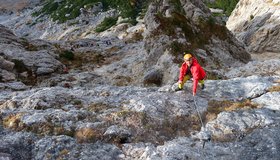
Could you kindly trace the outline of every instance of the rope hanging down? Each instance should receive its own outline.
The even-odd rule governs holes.
[[[204,130],[205,128],[205,126],[202,120],[202,118],[200,112],[199,112],[195,97],[194,95],[193,98],[195,109],[197,113],[201,124],[201,128],[203,128],[200,130]],[[211,140],[211,136],[209,135],[207,135],[207,138],[203,139],[205,138],[201,138],[201,139],[203,142],[203,149],[205,145],[206,140],[207,141],[210,141]]]
[[[193,98],[195,109],[199,117],[201,124],[202,127],[204,127],[204,122],[203,124],[202,118],[198,110],[197,104],[195,98],[195,96],[193,96]]]

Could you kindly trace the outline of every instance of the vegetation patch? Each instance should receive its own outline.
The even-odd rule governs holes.
[[[121,16],[124,18],[130,18],[133,25],[136,21],[136,17],[143,11],[141,10],[146,10],[147,6],[148,6],[149,2],[148,0],[139,1],[129,0],[74,0],[76,1],[70,0],[63,0],[59,1],[53,0],[46,0],[44,6],[38,11],[33,13],[32,15],[37,17],[38,16],[40,17],[39,18],[44,15],[51,15],[49,16],[55,21],[62,23],[68,20],[73,19],[79,16],[80,14],[80,8],[90,9],[95,4],[99,2],[103,3],[103,11],[106,11],[110,9],[117,9],[119,12],[119,16]]]
[[[184,35],[184,36],[189,43],[187,44],[181,44],[180,42],[174,41],[170,43],[169,48],[171,48],[171,53],[176,57],[173,61],[176,63],[181,63],[181,57],[177,55],[184,53],[185,52],[189,52],[194,54],[196,49],[200,48],[201,49],[205,49],[207,44],[209,44],[212,36],[215,36],[222,40],[226,40],[228,37],[228,32],[226,27],[217,23],[213,17],[209,17],[208,19],[204,20],[205,19],[200,19],[199,23],[196,27],[200,30],[194,30],[194,24],[191,24],[190,20],[188,19],[182,14],[178,12],[174,12],[171,17],[164,17],[161,13],[155,14],[156,18],[160,25],[158,30],[154,31],[152,34],[154,37],[163,34],[167,35],[174,38],[174,39],[183,37],[178,37],[178,27]],[[204,59],[198,59],[200,63],[204,63]],[[193,55],[198,58],[200,56]]]
[[[106,17],[103,22],[96,27],[95,31],[99,33],[100,32],[102,32],[110,28],[117,23],[118,18],[116,17]]]
[[[105,59],[105,58],[101,53],[91,52],[82,53],[78,52],[74,52],[67,50],[62,50],[61,48],[60,55],[59,53],[61,59],[59,60],[68,67],[68,69],[76,68],[75,69],[79,68],[84,67],[87,65],[91,65],[93,66],[102,65]]]
[[[273,86],[268,89],[269,92],[280,92],[280,85],[276,86]]]
[[[63,58],[67,60],[74,60],[74,56],[75,57],[73,52],[72,52],[68,50],[64,50],[62,51],[61,51],[60,55],[59,53],[60,58]]]
[[[117,86],[126,86],[131,84],[132,78],[127,76],[116,75],[118,76],[114,77],[114,79],[115,83],[113,83]]]
[[[21,42],[20,42],[24,48],[28,51],[38,51],[39,50],[38,47],[30,43],[29,43],[27,39],[21,38]]]
[[[28,71],[28,69],[22,61],[15,59],[11,61],[14,62],[15,66],[14,67],[17,72],[21,73],[27,71]]]
[[[163,119],[157,119],[152,117],[148,115],[144,112],[136,112],[127,110],[123,110],[118,112],[111,114],[109,120],[111,124],[116,124],[120,126],[124,126],[131,129],[132,134],[131,141],[132,143],[143,142],[149,142],[155,144],[162,144],[166,141],[173,139],[179,136],[189,136],[191,131],[200,129],[200,122],[197,116],[177,116],[171,118],[167,116]]]
[[[171,0],[170,3],[174,5],[172,6],[174,6],[176,11],[182,14],[185,14],[185,12],[181,3],[180,0]]]
[[[68,130],[64,128],[61,124],[55,124],[48,122],[39,123],[35,123],[31,125],[27,125],[22,122],[21,119],[23,115],[24,117],[24,113],[16,113],[18,114],[14,114],[4,117],[3,120],[3,126],[6,128],[13,129],[11,130],[18,131],[24,131],[31,132],[35,133],[39,135],[67,135],[73,137],[74,135],[74,130],[72,129]]]
[[[21,113],[16,113],[18,114],[13,114],[3,118],[3,125],[5,128],[14,129],[12,130],[17,130],[19,128],[20,124],[20,121],[21,117],[25,114]]]
[[[224,77],[220,75],[216,74],[218,73],[211,72],[207,72],[207,80],[219,80],[224,79]]]
[[[254,18],[254,16],[252,15],[250,15],[250,20],[253,20]]]
[[[124,39],[125,43],[132,43],[143,40],[143,37],[142,32],[137,32],[135,33],[134,33],[130,36],[132,37],[127,37]]]
[[[208,107],[206,112],[204,116],[207,122],[216,119],[218,114],[224,111],[233,111],[241,109],[248,109],[257,108],[258,106],[259,105],[255,104],[249,100],[245,100],[240,102],[235,102],[226,100],[222,101],[220,101],[212,100],[208,102]]]
[[[29,85],[35,85],[37,83],[37,79],[36,72],[34,70],[27,68],[27,67],[23,62],[23,61],[15,59],[14,59],[11,61],[15,64],[14,68],[16,71],[16,72],[20,73],[24,73],[25,71],[26,75],[27,76],[21,76],[20,74],[16,75],[19,76],[16,78],[19,78],[24,84]]]
[[[75,134],[75,137],[79,143],[92,143],[96,141],[102,137],[102,133],[99,131],[95,130],[91,128],[82,128],[78,130],[77,130]]]
[[[107,104],[100,102],[99,103],[95,103],[91,104],[88,106],[88,110],[92,112],[101,113],[104,111],[108,110],[109,109],[114,107]]]
[[[237,3],[240,1],[238,0],[215,0],[214,3],[212,2],[207,3],[207,6],[210,8],[218,8],[223,10],[227,16],[231,16],[230,15],[235,8]]]

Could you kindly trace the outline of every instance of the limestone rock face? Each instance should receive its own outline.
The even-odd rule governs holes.
[[[181,1],[184,6],[183,6],[185,13],[186,11],[186,15],[189,19],[193,19],[193,21],[197,23],[199,22],[199,18],[201,18],[203,17],[204,19],[210,17],[210,14],[211,12],[209,8],[205,6],[205,4],[200,0],[183,0]]]
[[[10,84],[10,87],[0,86],[0,119],[2,123],[0,127],[0,142],[1,156],[16,159],[43,159],[48,157],[68,159],[72,157],[80,159],[183,159],[187,157],[193,159],[233,159],[236,155],[254,159],[254,155],[271,159],[277,159],[278,151],[270,152],[279,147],[279,92],[268,92],[268,87],[277,86],[276,78],[270,77],[254,76],[224,80],[209,80],[205,81],[206,88],[202,91],[199,87],[197,96],[194,100],[191,93],[192,84],[186,83],[183,91],[175,92],[170,91],[171,85],[160,87],[151,87],[147,88],[132,86],[114,86],[89,83],[94,80],[90,74],[81,74],[69,88],[57,86],[37,86],[32,89],[11,91],[11,87],[21,84]],[[205,123],[205,131],[201,127],[201,132],[210,132],[212,137],[223,137],[226,142],[220,141],[213,141],[206,143],[204,152],[200,152],[203,144],[189,136],[190,132],[199,130],[200,126],[197,116],[197,111],[203,114],[209,112],[209,102],[213,100],[222,101],[242,101],[242,98],[249,99],[258,104],[258,108],[245,107],[230,111],[224,111],[218,108],[221,112],[217,114],[217,118]],[[55,81],[67,80],[66,75],[59,75]],[[264,147],[268,148],[260,153],[256,151]],[[269,141],[262,139],[269,134]],[[253,146],[251,142],[258,144]],[[117,146],[122,143],[122,147]]]
[[[3,159],[9,159],[7,160],[14,159],[32,159],[32,153],[31,153],[33,146],[34,141],[36,141],[37,137],[32,134],[24,132],[19,132],[13,133],[9,132],[3,133],[3,129],[4,128],[0,127],[1,142],[0,147],[0,158]]]
[[[199,61],[206,70],[211,70],[219,68],[221,69],[246,63],[250,60],[250,55],[245,50],[243,45],[223,26],[215,22],[214,18],[211,15],[210,10],[206,7],[202,1],[196,1],[186,0],[181,2],[181,8],[168,1],[157,2],[150,5],[144,19],[146,27],[144,34],[145,49],[147,53],[147,57],[144,57],[144,70],[147,70],[147,74],[157,70],[157,71],[162,70],[162,76],[163,74],[162,83],[164,84],[176,81],[177,77],[169,78],[175,72],[173,71],[178,70],[178,64],[182,63],[182,58],[185,51],[190,52],[199,59]]]
[[[122,160],[141,159],[164,160],[183,159],[279,159],[280,151],[280,127],[279,60],[266,59],[262,61],[257,60],[247,63],[251,58],[242,45],[225,27],[213,21],[209,11],[200,0],[183,0],[179,1],[164,0],[156,1],[150,5],[144,19],[135,26],[121,24],[99,34],[86,32],[108,14],[100,14],[90,20],[89,25],[75,24],[62,32],[64,24],[56,25],[46,29],[44,37],[55,35],[52,40],[67,40],[65,41],[47,42],[43,40],[19,38],[10,30],[0,25],[0,152],[0,159],[64,159],[103,160],[111,159]],[[186,82],[183,90],[174,92],[179,70],[184,51],[192,52],[208,72],[223,69],[227,78],[222,80],[205,80],[205,89],[198,85],[196,97],[192,95],[193,85],[191,81]],[[27,29],[25,25],[19,25],[19,31],[14,24],[26,22],[22,14],[22,22],[17,20],[6,24],[22,35],[28,32],[31,38],[40,34],[34,26]],[[60,50],[71,49],[74,60],[63,59],[59,56]],[[23,77],[28,79],[35,78],[40,79],[31,86],[23,83]],[[74,37],[74,41],[66,41]],[[29,33],[34,28],[34,34]],[[203,141],[206,142],[203,150]],[[203,122],[200,121],[200,114]],[[65,63],[66,67],[61,62]]]
[[[68,22],[60,24],[53,22],[45,16],[41,18],[43,21],[38,22],[35,18],[31,16],[32,11],[26,11],[19,16],[15,16],[12,20],[3,22],[6,25],[13,29],[16,34],[32,38],[37,37],[50,40],[75,40],[83,38],[89,38],[90,43],[97,38],[98,42],[88,47],[81,46],[76,49],[77,52],[88,50],[89,52],[98,50],[103,55],[112,58],[110,65],[99,67],[96,71],[100,74],[105,75],[114,84],[130,84],[161,85],[173,83],[178,80],[178,66],[183,62],[182,59],[184,51],[193,53],[199,60],[202,66],[209,72],[215,72],[212,70],[222,70],[231,66],[237,66],[246,63],[250,60],[250,55],[246,52],[242,43],[238,42],[225,26],[215,22],[215,18],[211,16],[211,12],[204,4],[201,0],[187,0],[172,2],[174,1],[164,0],[150,4],[143,20],[138,20],[139,23],[134,27],[124,24],[120,24],[106,31],[99,34],[92,32],[97,25],[106,17],[116,15],[117,11],[113,10],[105,12],[101,12],[95,15],[91,15],[88,20],[88,25],[77,23],[82,17],[80,16]],[[36,70],[39,74],[44,74],[48,72],[52,72],[56,67],[47,67]],[[100,41],[111,41],[112,44],[104,46]],[[157,70],[156,81],[150,74]],[[109,54],[102,51],[109,49],[114,51]],[[114,59],[120,59],[115,62]]]
[[[259,53],[266,51],[271,52],[280,52],[280,31],[279,33],[280,27],[280,4],[279,0],[274,1],[268,0],[240,0],[235,9],[232,13],[228,20],[226,26],[227,24],[228,29],[232,31],[237,38],[245,44],[250,52],[254,52]]]
[[[240,67],[232,68],[229,72],[225,73],[225,76],[229,78],[240,77],[244,77],[254,75],[263,75],[261,76],[268,75],[272,76],[275,75],[280,75],[280,60],[278,59],[272,59],[268,60],[263,60],[255,61],[251,61],[245,65]]]
[[[0,69],[1,81],[12,81],[18,78],[22,77],[26,79],[30,79],[39,76],[48,74],[53,73],[57,71],[61,71],[63,68],[63,64],[57,60],[58,56],[54,52],[53,50],[40,48],[40,45],[33,42],[33,44],[27,40],[16,36],[9,30],[5,26],[0,25],[0,32],[1,36],[0,41]]]

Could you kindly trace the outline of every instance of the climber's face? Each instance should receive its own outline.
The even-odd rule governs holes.
[[[188,58],[190,59],[184,59],[185,63],[189,66],[191,66],[192,62],[192,58]]]

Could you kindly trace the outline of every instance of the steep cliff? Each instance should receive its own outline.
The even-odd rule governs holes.
[[[253,52],[259,53],[266,52],[278,52],[279,54],[280,48],[280,31],[279,33],[280,27],[280,0],[240,0],[235,9],[229,18],[227,22],[227,26],[240,41],[244,43],[247,47],[248,51]]]
[[[216,23],[209,10],[201,1],[194,1],[186,0],[184,1],[161,1],[156,3],[152,3],[149,7],[144,20],[146,27],[144,34],[145,49],[147,50],[147,58],[145,62],[144,68],[151,69],[151,65],[158,70],[164,71],[163,74],[163,80],[165,83],[170,82],[170,74],[174,73],[177,68],[172,67],[171,60],[176,64],[180,64],[182,61],[183,52],[189,52],[195,55],[206,69],[211,72],[212,70],[224,69],[231,66],[236,66],[249,61],[250,60],[250,56],[244,49],[243,45],[229,32],[225,26]]]

